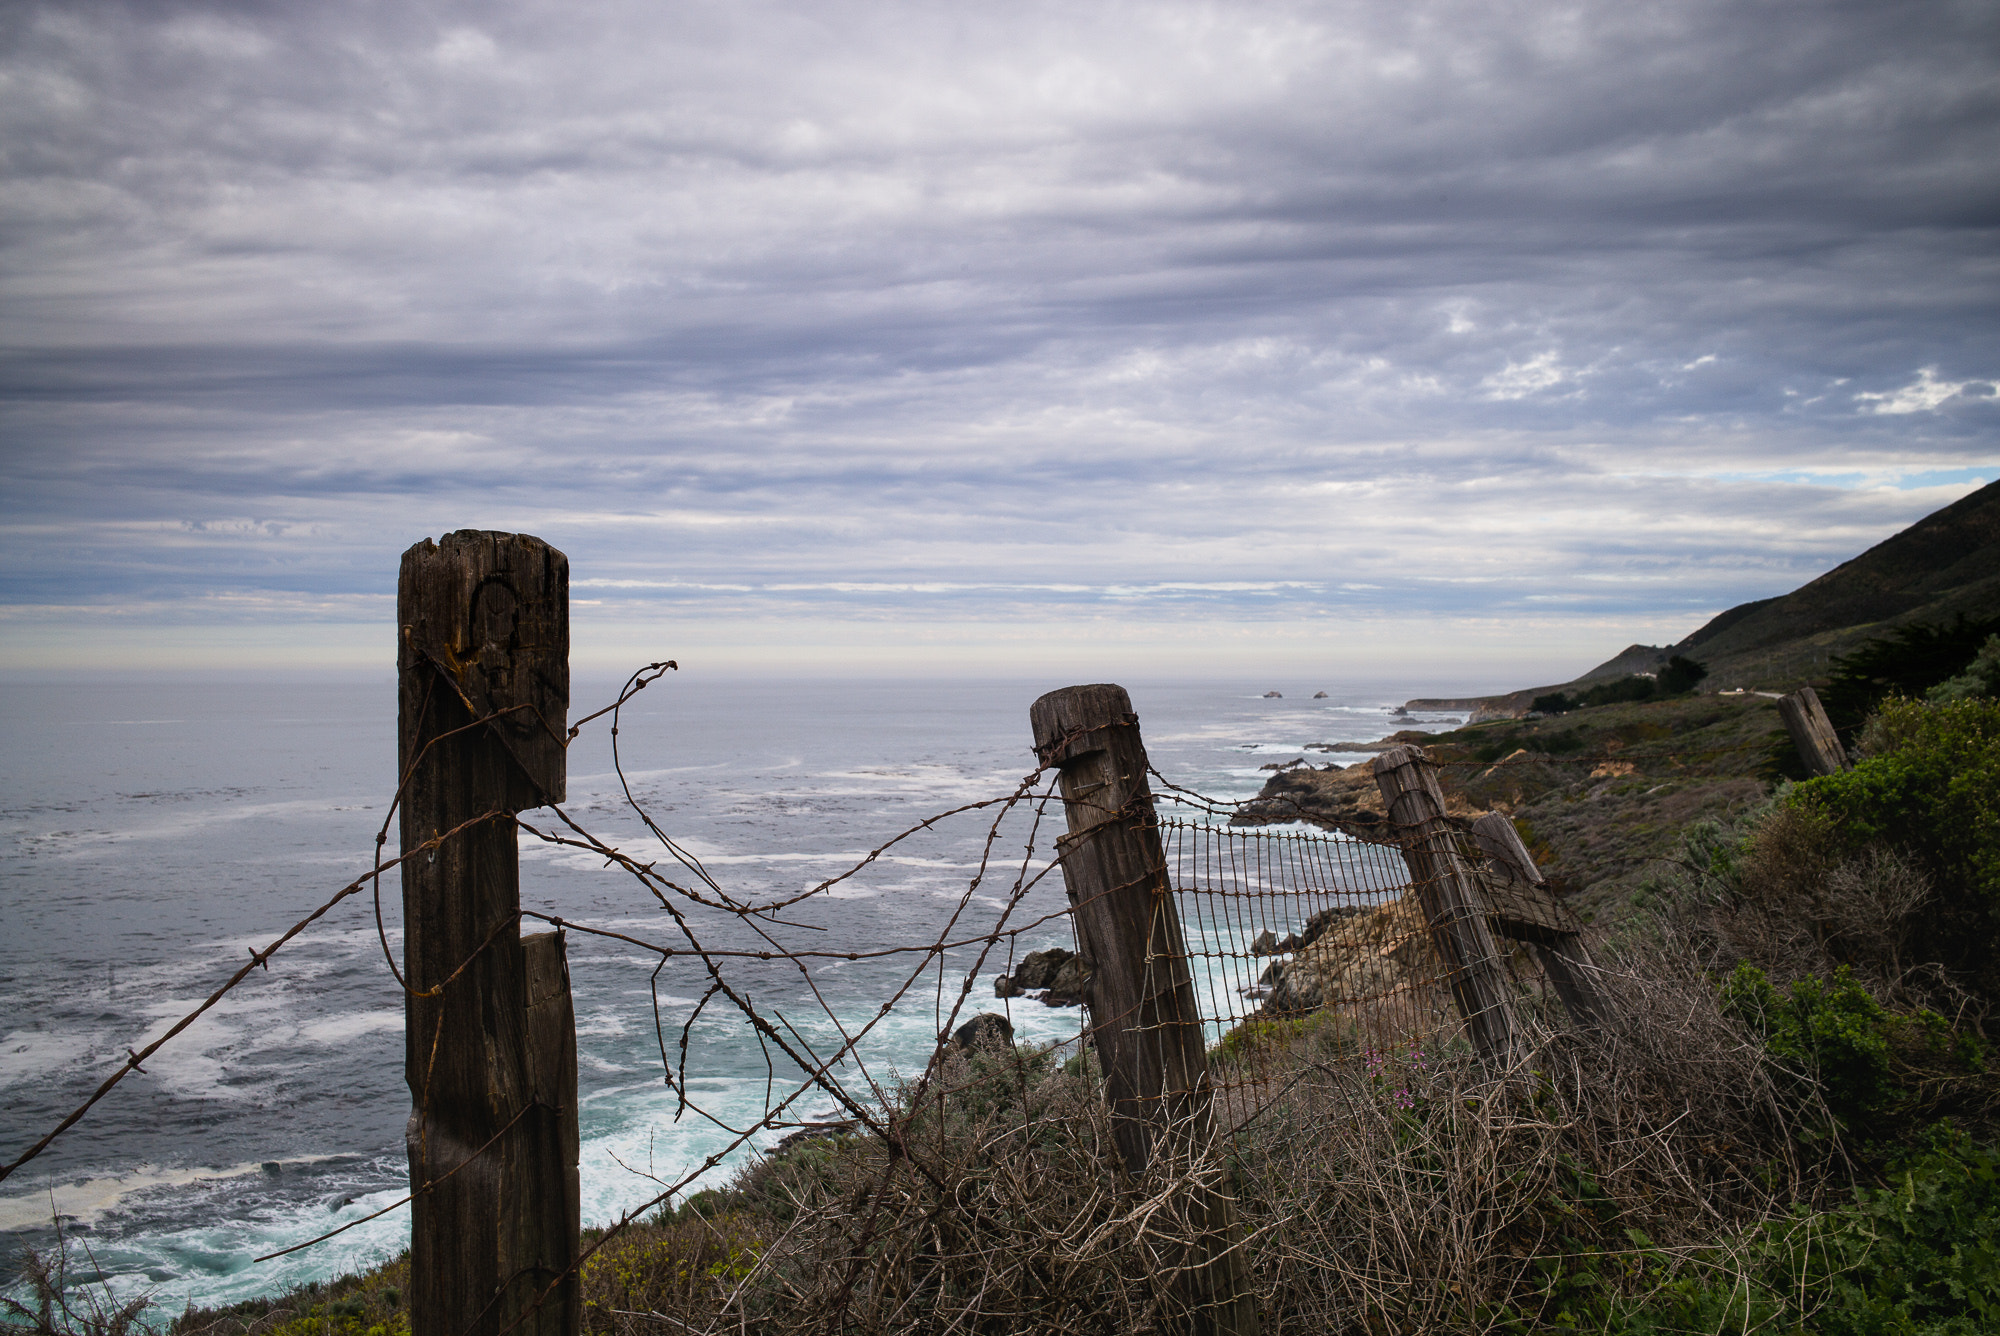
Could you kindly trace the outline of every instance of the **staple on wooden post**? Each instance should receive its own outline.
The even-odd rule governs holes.
[[[1498,950],[1477,883],[1459,853],[1456,833],[1446,817],[1442,792],[1427,756],[1418,747],[1400,746],[1381,753],[1371,765],[1429,927],[1434,946],[1446,966],[1455,1003],[1468,1024],[1478,1053],[1487,1057],[1508,1057],[1515,1046],[1516,1026],[1507,999]]]
[[[1801,759],[1814,776],[1824,776],[1838,773],[1848,768],[1846,753],[1813,687],[1803,687],[1778,699],[1778,709],[1782,720]]]
[[[410,1310],[412,1330],[458,1336],[576,1336],[581,1309],[561,1287],[545,1301],[540,1297],[577,1257],[574,1036],[559,943],[520,938],[516,812],[564,799],[568,690],[568,567],[564,555],[529,535],[461,531],[405,552],[399,582],[399,750],[402,776],[401,848],[407,856],[429,841],[451,837],[401,864],[405,910],[406,1074],[414,1105],[407,1134],[413,1194]]]
[[[1128,694],[1116,685],[1099,684],[1052,691],[1034,702],[1029,715],[1041,764],[1057,766],[1069,831],[1057,841],[1085,975],[1091,1039],[1101,1065],[1119,1151],[1135,1176],[1164,1154],[1175,1160],[1205,1151],[1214,1132],[1203,1029],[1148,782],[1147,758]],[[1258,1318],[1232,1199],[1215,1187],[1194,1185],[1188,1213],[1202,1235],[1174,1282],[1188,1313],[1187,1331],[1205,1336],[1255,1336]]]

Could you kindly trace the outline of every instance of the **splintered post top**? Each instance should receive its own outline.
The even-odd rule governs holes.
[[[1147,760],[1128,692],[1113,683],[1070,686],[1044,695],[1031,705],[1030,718],[1036,753],[1043,766],[1058,766],[1070,833],[1077,836],[1122,814],[1150,811],[1152,797],[1147,780]]]
[[[406,774],[428,726],[422,721],[428,693],[450,690],[474,720],[485,719],[521,771],[506,804],[520,810],[566,799],[565,753],[569,686],[568,561],[564,554],[531,535],[460,529],[435,542],[426,539],[403,553],[398,590],[399,664],[405,692],[401,713],[402,768]]]

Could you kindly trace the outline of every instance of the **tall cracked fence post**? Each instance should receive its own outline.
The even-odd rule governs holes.
[[[1091,1041],[1101,1067],[1118,1150],[1134,1177],[1153,1164],[1191,1164],[1212,1147],[1211,1089],[1200,1014],[1147,776],[1148,764],[1135,712],[1123,687],[1102,684],[1067,687],[1040,697],[1029,710],[1035,746],[1041,764],[1057,767],[1068,827],[1057,843],[1084,968]],[[1193,1246],[1178,1263],[1172,1283],[1189,1332],[1204,1336],[1251,1336],[1258,1331],[1258,1316],[1233,1199],[1207,1182],[1190,1179],[1185,1205]]]
[[[1381,753],[1371,764],[1389,819],[1394,827],[1436,950],[1446,967],[1454,1003],[1470,1029],[1475,1048],[1483,1057],[1504,1059],[1514,1052],[1518,1028],[1508,1002],[1501,957],[1476,880],[1459,851],[1458,834],[1446,816],[1443,795],[1432,764],[1419,747],[1400,746]]]
[[[580,1291],[573,1271],[579,1237],[574,1026],[561,936],[520,934],[516,813],[565,799],[568,697],[568,565],[562,553],[527,535],[464,530],[413,546],[402,557],[398,596],[402,883],[405,923],[406,1077],[414,1105],[406,1135],[414,1204],[409,1309],[412,1330],[425,1336],[573,1336],[580,1331]]]
[[[1777,704],[1781,719],[1802,761],[1815,777],[1837,774],[1848,768],[1847,756],[1836,732],[1813,688],[1803,687],[1780,698]]]

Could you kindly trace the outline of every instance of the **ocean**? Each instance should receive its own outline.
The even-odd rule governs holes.
[[[304,914],[366,870],[395,785],[395,683],[269,680],[0,683],[0,1005],[0,1163],[15,1158],[114,1070]],[[0,1187],[0,1241],[46,1247],[59,1217],[84,1275],[101,1275],[120,1296],[146,1292],[166,1311],[256,1296],[381,1262],[407,1245],[407,1207],[269,1263],[251,1261],[391,1204],[405,1192],[402,1006],[366,893],[343,902]],[[588,728],[571,750],[567,811],[581,826],[636,857],[667,860],[627,803],[623,786],[720,886],[739,899],[795,894],[854,864],[888,838],[949,807],[1007,795],[1033,768],[1026,709],[1052,682],[722,680],[672,673],[626,707],[618,740],[624,781],[612,767],[608,720]],[[707,986],[698,961],[658,958],[615,940],[572,934],[568,941],[578,1027],[584,1221],[608,1223],[725,1147],[784,1081],[739,1014],[713,999],[692,1026],[683,1082],[692,1110],[663,1082],[661,1048],[679,1071],[679,1034]],[[1272,762],[1362,758],[1306,752],[1307,745],[1447,722],[1447,714],[1394,719],[1395,683],[1127,682],[1154,767],[1174,782],[1223,799],[1254,795]],[[789,945],[840,952],[933,942],[963,903],[960,927],[990,928],[1021,871],[1032,810],[1009,816],[976,888],[993,812],[963,813],[900,844],[841,885],[786,912],[775,932]],[[732,982],[817,1049],[875,1020],[843,1078],[858,1088],[919,1073],[967,974],[976,974],[962,1019],[995,1005],[990,977],[1006,964],[965,949],[912,980],[916,957],[730,966]],[[668,914],[639,884],[595,855],[522,836],[523,907],[650,941],[681,945]],[[1019,952],[1070,942],[1059,876],[1048,877],[1014,910]],[[1017,1039],[1075,1039],[1080,1011],[1014,1004]],[[754,947],[741,922],[696,912],[690,923],[710,946]],[[572,719],[614,699],[616,679],[577,675]],[[382,886],[388,947],[400,956],[400,884],[392,872]],[[815,1090],[794,1107],[805,1118],[834,1116],[834,1103]],[[1052,804],[1032,861],[1041,867],[1061,816]]]

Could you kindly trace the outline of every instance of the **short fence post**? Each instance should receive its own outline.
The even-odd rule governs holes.
[[[1067,688],[1041,696],[1030,710],[1036,752],[1043,765],[1058,767],[1069,831],[1057,841],[1086,976],[1092,1043],[1101,1065],[1119,1151],[1135,1176],[1172,1142],[1196,1154],[1207,1148],[1212,1133],[1210,1088],[1203,1029],[1147,777],[1148,765],[1135,714],[1124,688],[1102,684]],[[1206,1336],[1254,1336],[1259,1319],[1232,1199],[1214,1187],[1196,1187],[1188,1210],[1190,1222],[1202,1236],[1174,1284],[1189,1309],[1188,1331]]]
[[[568,571],[566,557],[535,537],[467,530],[415,545],[403,555],[398,595],[402,866],[405,923],[406,1075],[414,1107],[406,1134],[414,1199],[409,1310],[412,1330],[430,1336],[574,1336],[580,1329],[580,1294],[573,1271],[578,1245],[575,1047],[561,936],[520,937],[516,812],[564,800],[568,670]]]
[[[1847,759],[1839,738],[1813,688],[1805,687],[1778,699],[1778,711],[1800,757],[1815,777],[1831,775],[1847,770]]]
[[[1459,854],[1455,831],[1446,816],[1441,788],[1428,758],[1416,747],[1400,746],[1381,753],[1371,764],[1389,819],[1393,824],[1435,947],[1448,970],[1454,1001],[1470,1027],[1476,1049],[1484,1057],[1506,1057],[1513,1052],[1516,1026],[1508,1004],[1498,948],[1475,879]]]
[[[572,993],[567,967],[564,933],[550,932],[522,937],[525,982],[528,1096],[538,1122],[532,1125],[535,1157],[533,1188],[544,1203],[533,1231],[524,1236],[522,1256],[533,1259],[540,1250],[546,1274],[537,1275],[538,1292],[560,1273],[562,1282],[548,1298],[538,1323],[527,1328],[544,1336],[577,1336],[581,1331],[581,1282],[574,1269],[580,1234],[580,1129],[578,1115],[578,1066]]]
[[[1578,933],[1544,929],[1530,939],[1547,978],[1574,1021],[1585,1026],[1600,1024],[1611,1017],[1611,1005],[1594,977],[1594,965]],[[1489,812],[1474,821],[1471,832],[1474,840],[1499,874],[1529,887],[1546,891],[1546,883],[1510,819],[1498,812]]]

